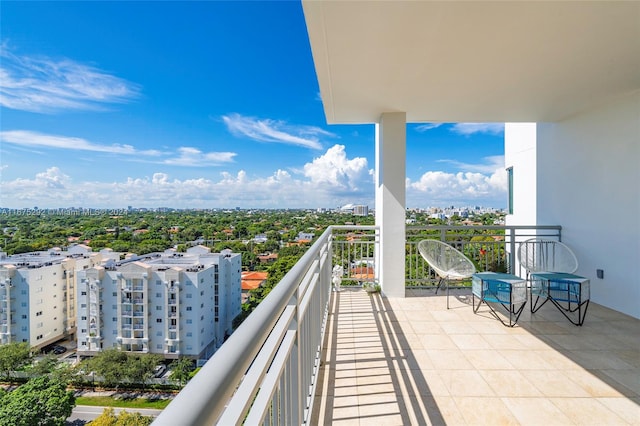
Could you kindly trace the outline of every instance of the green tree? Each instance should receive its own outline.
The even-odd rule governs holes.
[[[124,410],[117,415],[112,407],[107,407],[100,416],[87,424],[87,426],[146,426],[151,424],[154,418],[149,416],[144,416],[137,412],[131,413]]]
[[[0,401],[0,426],[63,426],[70,415],[75,404],[75,398],[72,392],[68,392],[64,384],[46,377],[33,378],[12,392],[6,393]]]
[[[148,354],[134,355],[128,354],[126,368],[126,378],[133,383],[145,383],[153,377],[154,369],[157,364],[161,362],[162,356],[155,354]]]
[[[36,362],[31,370],[31,372],[35,377],[47,375],[53,372],[58,366],[59,362],[57,356],[53,354],[47,354],[41,359]]]
[[[170,364],[171,375],[170,378],[171,380],[180,384],[181,385],[185,384],[190,378],[190,374],[194,369],[194,365],[192,360],[185,357],[181,357]]]
[[[0,372],[6,380],[9,380],[12,372],[17,370],[30,361],[30,348],[27,342],[22,342],[18,343],[14,342],[0,346]]]
[[[127,371],[126,367],[128,359],[127,353],[116,349],[107,349],[87,361],[88,369],[94,371],[97,376],[102,376],[107,384],[116,385],[124,381],[127,376]]]

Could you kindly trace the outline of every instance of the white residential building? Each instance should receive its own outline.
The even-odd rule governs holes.
[[[110,261],[78,272],[77,299],[78,324],[77,343],[79,354],[92,355],[104,349],[114,347],[127,351],[162,354],[165,358],[176,358],[181,355],[199,359],[210,357],[232,331],[232,321],[241,312],[241,255],[227,251],[213,254],[208,247],[196,246],[188,249],[186,253],[178,253],[173,250],[142,256],[132,256],[122,261]]]
[[[66,337],[72,337],[75,332],[75,271],[92,266],[100,262],[100,254],[91,252],[88,247],[74,246],[67,251],[54,248],[49,250],[8,256],[4,253],[0,253],[0,344],[15,342],[28,342],[31,347],[38,349]]]
[[[353,206],[353,215],[358,216],[368,216],[369,212],[369,210],[367,205],[357,205]]]

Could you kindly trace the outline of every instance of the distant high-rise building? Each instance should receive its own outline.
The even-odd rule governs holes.
[[[241,287],[240,283],[241,255],[230,251],[211,253],[209,248],[201,246],[188,248],[187,253],[178,253],[173,250],[134,258],[121,262],[114,262],[79,271],[77,292],[78,330],[77,337],[79,354],[90,355],[112,347],[126,351],[159,354],[167,358],[176,358],[181,355],[199,359],[209,358],[232,332],[232,321],[240,313]]]
[[[368,206],[366,205],[354,205],[353,208],[353,215],[358,216],[368,216],[369,212]]]
[[[241,312],[241,255],[230,251],[211,253],[208,247],[196,246],[188,249],[186,253],[178,253],[173,250],[142,256],[138,256],[122,261],[111,261],[104,264],[78,271],[77,300],[77,313],[78,321],[77,344],[79,355],[93,355],[105,349],[114,347],[125,351],[160,354],[167,358],[176,358],[181,355],[201,359],[209,358],[232,332],[232,321]]]
[[[15,342],[27,342],[32,347],[38,349],[63,338],[73,336],[76,330],[75,301],[75,271],[94,266],[100,262],[101,257],[100,253],[92,253],[90,248],[83,245],[74,245],[67,252],[56,248],[45,251],[33,252],[8,256],[0,251],[0,344]]]
[[[95,253],[86,245],[73,245],[66,251],[55,249],[9,256],[0,251],[0,344],[15,342],[26,342],[36,350],[65,338],[76,338],[80,355],[93,355],[105,349],[114,347],[127,351],[162,354],[166,358],[177,358],[180,354],[196,358],[208,358],[232,332],[232,321],[241,312],[241,255],[230,251],[211,253],[209,248],[201,246],[192,247],[185,253],[178,253],[174,250],[141,256],[114,252],[109,248]]]

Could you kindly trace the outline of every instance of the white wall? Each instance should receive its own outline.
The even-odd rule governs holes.
[[[573,248],[580,262],[578,273],[591,279],[592,300],[640,319],[640,277],[637,266],[640,259],[640,91],[615,102],[558,123],[538,126],[539,147],[538,158],[553,159],[539,162],[538,212],[540,221],[551,223],[560,223],[563,227],[563,241]],[[604,269],[604,279],[596,279],[596,269]]]
[[[512,215],[508,215],[506,219],[506,225],[528,225],[535,224],[537,219],[537,199],[531,195],[536,193],[537,185],[536,165],[536,123],[505,123],[505,168],[513,168],[513,186],[514,210]]]
[[[637,266],[640,256],[640,91],[613,102],[556,123],[537,124],[536,154],[528,165],[537,164],[537,191],[530,195],[537,194],[536,219],[538,224],[562,224],[563,241],[574,250],[581,266],[576,273],[591,279],[591,300],[640,319],[640,277]],[[507,147],[505,153],[512,152],[515,141],[505,139]],[[596,269],[604,269],[604,279],[596,279]],[[519,215],[519,204],[528,202],[519,198],[514,201]]]

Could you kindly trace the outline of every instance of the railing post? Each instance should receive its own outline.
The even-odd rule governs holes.
[[[509,268],[510,268],[509,272],[512,274],[516,273],[515,272],[516,256],[516,246],[515,231],[514,227],[509,229],[510,240],[509,245],[510,243],[510,251]]]
[[[288,330],[295,330],[295,338],[289,361],[289,367],[292,371],[293,377],[291,381],[291,389],[287,389],[287,394],[285,398],[294,405],[291,409],[280,415],[288,417],[283,420],[287,424],[301,424],[302,414],[306,392],[301,392],[302,370],[301,362],[302,358],[300,351],[306,346],[305,342],[301,340],[309,338],[304,334],[302,325],[304,318],[301,317],[300,301],[301,300],[299,287],[292,296],[290,304],[295,304],[296,312],[294,319],[289,325]],[[288,418],[290,414],[291,418]]]

